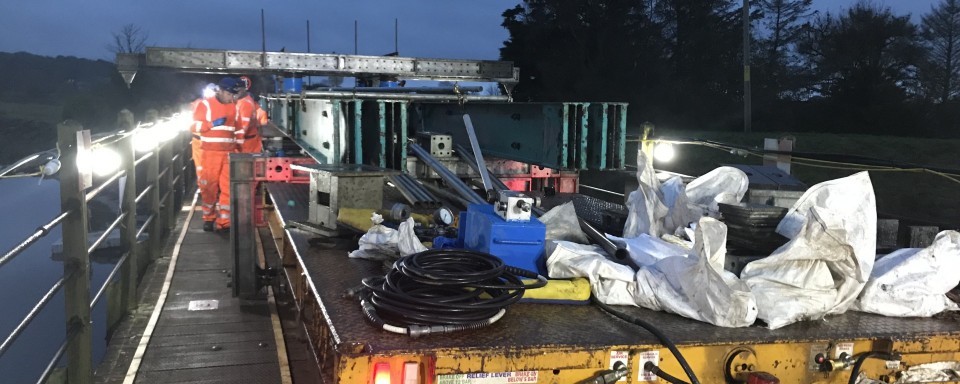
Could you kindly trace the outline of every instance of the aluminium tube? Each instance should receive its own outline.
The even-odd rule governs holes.
[[[408,175],[404,174],[396,177],[409,188],[411,192],[418,196],[420,201],[425,202],[436,201],[436,198],[433,196],[415,180]]]
[[[397,176],[389,176],[388,180],[394,184],[397,189],[404,197],[410,204],[415,205],[421,201],[421,197],[414,193],[414,191],[403,181]]]
[[[407,175],[396,175],[388,177],[402,195],[407,199],[409,203],[415,206],[429,208],[438,206],[440,202],[418,183]]]
[[[480,170],[472,156],[472,152],[465,147],[461,144],[455,144],[455,150],[456,154],[472,169],[480,175]],[[494,188],[499,191],[502,190],[510,190],[497,176],[493,176],[490,178]],[[492,174],[489,170],[488,168],[488,173]]]
[[[306,91],[300,94],[305,98],[314,98],[371,99],[385,99],[400,100],[423,101],[452,101],[456,102],[461,100],[466,101],[479,101],[486,102],[490,101],[503,102],[509,101],[508,96],[481,96],[463,95],[465,96],[451,95],[421,94],[389,94],[373,92],[335,92],[313,91]],[[269,95],[272,96],[280,97],[283,95]]]
[[[423,186],[430,191],[442,197],[459,204],[464,208],[466,208],[469,206],[470,202],[461,197],[446,190],[437,187],[429,183],[424,183]]]
[[[458,89],[461,93],[466,92],[479,92],[483,91],[483,87],[479,86],[461,86],[456,89],[452,87],[356,87],[352,88],[348,87],[342,87],[320,88],[313,90],[319,92],[357,92],[372,93],[395,94],[408,94],[412,93],[421,94],[444,94],[455,95]]]
[[[486,204],[483,198],[474,191],[442,164],[428,153],[425,149],[418,145],[412,145],[408,148],[429,167],[435,171],[444,181],[468,202],[476,204]]]

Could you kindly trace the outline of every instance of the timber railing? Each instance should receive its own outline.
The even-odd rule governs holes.
[[[195,186],[190,146],[190,136],[186,130],[189,123],[177,118],[167,118],[114,133],[93,141],[80,124],[68,120],[58,126],[59,172],[61,211],[58,215],[0,257],[0,269],[59,225],[62,233],[63,274],[35,304],[0,345],[1,359],[42,310],[62,290],[64,294],[66,336],[37,380],[38,384],[46,383],[63,356],[67,356],[65,379],[70,384],[93,383],[93,370],[91,309],[105,296],[109,297],[107,308],[108,329],[116,326],[123,317],[137,307],[137,288],[146,266],[160,257],[163,239],[172,229],[187,192]],[[112,188],[116,182],[120,191],[120,212],[99,237],[90,242],[87,203],[104,191]],[[91,299],[90,254],[100,248],[109,235],[119,229],[121,257]],[[138,222],[138,207],[145,218]],[[92,186],[95,173],[99,184]],[[145,241],[139,241],[145,234],[149,235]]]

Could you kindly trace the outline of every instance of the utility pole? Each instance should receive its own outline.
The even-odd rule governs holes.
[[[265,10],[261,9],[261,24],[262,44],[261,67],[266,68],[266,51],[265,28],[265,20],[264,11]]]
[[[744,89],[743,96],[744,120],[744,133],[750,133],[752,129],[752,108],[750,54],[750,43],[751,39],[750,30],[750,13],[749,0],[743,0],[742,10],[743,26],[743,85]]]
[[[307,53],[313,53],[311,52],[310,39],[310,24],[309,20],[306,20],[306,33]],[[312,76],[308,76],[307,78],[308,82],[308,85],[312,85]]]

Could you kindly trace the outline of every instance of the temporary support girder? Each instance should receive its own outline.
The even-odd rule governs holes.
[[[278,73],[313,76],[367,76],[380,75],[413,80],[486,81],[501,83],[509,90],[518,82],[519,72],[510,61],[431,59],[390,56],[375,56],[309,53],[241,51],[179,48],[148,47],[144,54],[117,54],[117,65],[126,82],[131,84],[138,70],[150,68],[176,70],[182,72],[205,73]]]

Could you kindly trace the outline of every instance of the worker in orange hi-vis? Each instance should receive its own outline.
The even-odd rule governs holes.
[[[237,95],[237,115],[236,120],[240,129],[244,130],[245,136],[243,143],[241,146],[241,152],[248,153],[263,153],[262,139],[260,135],[261,122],[256,113],[260,108],[249,93],[252,83],[249,77],[245,76],[239,78],[243,85]]]
[[[201,157],[202,159],[201,138],[198,129],[199,125],[193,123],[191,129],[191,141],[192,159],[195,165],[198,191],[201,191],[200,183],[202,170]],[[199,103],[204,99],[215,96],[216,90],[216,85],[211,83],[206,85],[203,89],[200,97],[191,103],[191,110],[195,111]]]
[[[243,86],[237,78],[228,77],[222,79],[218,84],[216,94],[212,97],[201,100],[194,111],[195,131],[200,133],[202,174],[200,180],[204,231],[224,230],[230,227],[230,215],[229,154],[238,152],[244,140],[244,131],[236,126],[236,95]],[[215,209],[219,201],[219,210]]]

